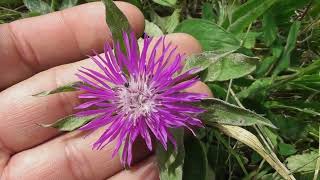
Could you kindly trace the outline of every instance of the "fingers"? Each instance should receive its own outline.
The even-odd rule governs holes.
[[[39,180],[46,179],[65,180],[63,179],[72,180],[97,180],[104,179],[113,175],[123,169],[118,156],[112,159],[113,147],[115,144],[111,143],[101,151],[91,149],[92,145],[103,131],[102,128],[100,132],[96,131],[91,134],[87,137],[83,138],[84,133],[78,131],[61,136],[51,141],[29,150],[27,150],[13,156],[4,170],[2,178],[8,180]],[[137,141],[133,148],[135,161],[138,161],[151,154],[144,145],[142,141]]]
[[[109,178],[108,180],[129,180],[127,179],[134,180],[144,180],[142,179],[149,180],[159,180],[159,175],[158,168],[156,162],[156,158],[153,156],[152,156],[147,159],[137,164],[128,170],[126,170],[122,171],[115,175]]]
[[[74,75],[81,66],[92,66],[91,61],[83,61],[79,62],[54,68],[39,74],[0,93],[0,141],[13,153],[32,147],[45,141],[59,134],[56,130],[52,129],[43,128],[36,125],[38,123],[49,124],[73,112],[73,107],[80,103],[75,93],[62,93],[41,98],[37,97],[32,97],[31,95],[42,91],[56,88],[68,82],[77,80]],[[166,43],[172,42],[173,44],[178,46],[177,52],[184,53],[188,55],[201,52],[201,48],[197,41],[189,35],[183,34],[171,34],[166,37]]]
[[[2,172],[8,161],[10,156],[9,155],[8,153],[4,151],[4,150],[1,146],[0,144],[0,179],[3,179],[1,178]]]
[[[63,81],[71,81],[75,80],[73,75],[80,66],[89,66],[91,65],[87,60],[54,68],[25,81],[16,86],[12,87],[0,94],[0,99],[3,103],[0,106],[0,116],[3,115],[0,120],[0,136],[7,147],[17,150],[21,150],[35,145],[44,141],[57,134],[56,130],[51,132],[47,129],[36,126],[35,123],[49,123],[55,120],[59,117],[72,113],[72,110],[77,101],[74,93],[64,93],[66,97],[58,98],[62,95],[55,95],[43,98],[30,97],[29,95],[40,91],[44,89],[50,89],[65,83]],[[5,168],[3,175],[6,179],[35,179],[35,177],[41,179],[100,179],[109,177],[123,169],[118,158],[112,159],[110,155],[114,148],[114,144],[110,144],[101,151],[92,151],[91,146],[98,138],[102,133],[98,131],[94,131],[89,137],[83,139],[83,133],[77,131],[72,133],[63,135],[53,140],[41,145],[19,153],[13,156]],[[178,52],[190,54],[200,52],[201,48],[195,39],[185,34],[175,34],[167,36],[167,43],[171,42],[179,47]],[[136,149],[137,155],[133,155],[138,160],[148,155],[144,149]],[[198,89],[189,89],[189,91],[204,93],[208,91],[203,84],[198,84]],[[1,113],[2,109],[10,106],[15,108],[14,114],[6,109]],[[64,104],[64,109],[60,104]],[[21,112],[16,112],[22,108]],[[183,38],[183,41],[178,40]],[[10,105],[13,101],[15,103]]]
[[[0,73],[2,77],[0,79],[0,90],[5,88],[29,77],[36,73],[54,66],[72,62],[83,59],[93,49],[101,52],[105,41],[111,41],[110,33],[104,19],[105,15],[104,8],[102,3],[88,3],[76,7],[42,16],[20,20],[9,24],[0,25]],[[144,18],[141,12],[134,6],[124,2],[116,2],[116,4],[127,17],[134,31],[138,34],[142,34],[144,27]]]
[[[99,131],[95,131],[87,137],[83,139],[84,132],[80,132],[78,131],[60,136],[53,140],[36,147],[30,149],[19,153],[12,157],[4,171],[3,176],[6,179],[13,180],[17,179],[34,180],[46,178],[47,179],[66,179],[70,180],[101,179],[110,177],[124,169],[120,163],[119,157],[113,159],[111,155],[115,145],[115,142],[108,144],[102,151],[96,151],[91,149],[92,144],[99,138],[104,129],[103,128]],[[116,180],[121,178],[128,179],[131,177],[134,179],[139,179],[144,176],[149,177],[141,179],[156,179],[157,175],[157,171],[151,162],[139,164],[132,171],[126,172],[121,172],[113,177],[112,178]],[[143,139],[133,147],[135,163],[136,162],[151,154],[145,146]],[[190,92],[205,93],[207,92],[207,87],[200,83],[196,86],[201,89],[189,89]]]
[[[186,91],[191,92],[198,92],[200,89],[202,94],[206,94],[209,97],[213,97],[213,95],[211,91],[208,86],[204,83],[200,81],[196,83],[192,86],[186,89]]]
[[[100,131],[95,131],[87,137],[83,139],[84,132],[77,131],[75,132],[63,135],[53,140],[41,145],[17,154],[12,157],[4,171],[3,176],[6,179],[13,180],[17,179],[32,180],[47,178],[45,179],[68,179],[73,180],[98,179],[102,179],[110,177],[115,180],[128,179],[157,179],[158,175],[158,172],[153,160],[143,162],[134,166],[132,170],[120,172],[123,168],[118,157],[112,159],[111,155],[114,148],[115,142],[108,145],[101,151],[95,151],[91,149],[92,144],[99,138],[104,129],[100,129]],[[134,154],[133,156],[136,162],[151,154],[146,147],[143,140],[137,142],[133,148]],[[188,89],[189,92],[193,92],[204,93],[208,92],[207,87],[202,83],[198,83],[194,89]]]

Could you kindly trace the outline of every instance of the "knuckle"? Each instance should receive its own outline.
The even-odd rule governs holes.
[[[74,142],[70,141],[66,141],[65,144],[65,155],[68,167],[69,168],[71,173],[74,178],[74,179],[85,180],[95,179],[95,177],[92,169],[85,154],[81,151]]]
[[[7,24],[9,34],[14,46],[14,48],[19,57],[20,62],[24,64],[28,69],[35,74],[36,72],[40,71],[39,67],[40,63],[39,59],[36,54],[31,44],[26,40],[24,35],[22,34],[24,33],[18,33],[16,29],[17,25],[18,22],[19,24],[19,21],[17,21]]]

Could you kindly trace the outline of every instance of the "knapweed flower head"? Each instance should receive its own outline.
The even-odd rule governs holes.
[[[97,54],[91,58],[99,68],[99,71],[94,70],[83,67],[77,75],[83,83],[79,88],[85,92],[78,97],[87,101],[75,108],[81,110],[76,114],[79,116],[95,116],[95,119],[82,127],[81,130],[95,130],[101,127],[106,128],[99,139],[93,145],[93,149],[101,149],[113,140],[117,141],[113,155],[116,155],[122,146],[121,162],[125,165],[130,165],[132,160],[132,145],[139,135],[143,138],[149,150],[152,150],[152,138],[158,140],[166,150],[169,141],[176,147],[175,139],[169,130],[176,128],[187,128],[192,131],[192,127],[201,127],[202,123],[196,116],[204,111],[190,103],[199,101],[206,96],[201,94],[186,92],[185,89],[191,86],[199,80],[192,76],[196,70],[190,70],[179,75],[179,73],[182,69],[182,56],[176,53],[177,47],[173,48],[171,44],[165,45],[165,38],[158,39],[153,46],[151,46],[152,38],[144,37],[144,45],[140,53],[134,33],[128,34],[124,33],[124,41],[126,54],[122,52],[119,43],[116,44],[113,51],[108,43],[105,44],[104,55]]]

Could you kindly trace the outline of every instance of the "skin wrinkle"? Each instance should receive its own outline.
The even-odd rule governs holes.
[[[4,143],[5,141],[4,142],[1,136],[0,137],[0,153],[2,153],[6,154],[11,155],[14,151],[11,149]]]
[[[67,174],[68,179],[72,180],[93,179],[102,179],[106,177],[110,177],[121,171],[123,167],[120,164],[120,160],[117,155],[114,159],[110,156],[113,151],[115,144],[113,143],[105,147],[103,154],[99,151],[95,152],[91,152],[91,144],[98,134],[102,133],[103,129],[101,129],[101,132],[85,137],[89,139],[83,139],[84,132],[79,131],[63,135],[64,136],[59,137],[49,144],[54,145],[53,149],[60,147],[61,149],[58,154],[52,156],[58,158],[60,162],[56,164],[55,160],[51,159],[50,161],[42,160],[38,161],[34,160],[29,156],[27,157],[32,149],[19,153],[12,158],[9,163],[10,172],[8,168],[5,173],[5,177],[11,177],[10,180],[21,179],[23,178],[28,179],[32,179],[32,170],[37,171],[40,175],[39,179],[45,177],[59,179],[57,175],[58,175],[56,168],[63,168],[63,172]],[[143,140],[139,140],[137,143],[136,150],[137,155],[134,162],[138,162],[150,154],[146,148],[141,149]],[[96,172],[97,165],[93,163],[96,162],[99,161],[100,166],[104,166],[105,172]],[[100,158],[93,161],[90,158],[96,153],[100,153]],[[50,167],[55,167],[53,169],[55,176],[52,176],[48,169]],[[38,153],[49,150],[42,145],[43,150],[38,151]],[[69,167],[71,167],[75,170],[72,173]],[[45,165],[47,170],[41,169]],[[43,156],[48,157],[49,153]],[[22,163],[25,166],[18,166]],[[90,151],[90,155],[88,157],[88,151]],[[69,146],[66,150],[65,146]],[[88,167],[89,163],[92,167]],[[96,176],[91,175],[92,173]]]
[[[10,180],[10,178],[8,178],[8,170],[9,172],[8,168],[10,167],[6,166],[5,166],[3,170],[4,171],[0,171],[0,179],[2,180],[2,179],[6,180]],[[9,160],[7,163],[8,165]]]
[[[94,172],[90,164],[86,163],[88,160],[83,154],[77,147],[75,144],[69,141],[66,141],[64,150],[68,167],[69,168],[72,175],[75,179],[76,180],[85,180],[96,179],[96,178],[93,172]]]
[[[105,33],[109,29],[105,23],[98,23],[104,21],[104,11],[102,2],[94,2],[67,9],[62,12],[56,12],[38,17],[26,18],[22,20],[15,21],[10,24],[6,24],[0,25],[0,37],[1,41],[0,46],[4,45],[9,48],[4,50],[0,53],[3,58],[4,65],[9,65],[9,68],[0,68],[0,71],[6,72],[3,79],[0,82],[0,89],[2,90],[18,82],[28,78],[39,71],[45,70],[51,67],[83,59],[85,54],[91,54],[91,48],[99,52],[103,51],[103,45],[106,40],[111,41],[109,33]],[[134,6],[124,2],[116,2],[116,4],[124,13],[128,18],[132,28],[138,36],[142,34],[144,25],[143,14]],[[34,59],[37,59],[41,66],[35,67]],[[48,26],[41,26],[40,22],[45,24],[48,20]],[[41,30],[49,32],[47,33],[41,33]],[[62,35],[58,38],[53,38],[60,34]],[[14,68],[16,68],[17,73],[13,73]],[[78,21],[78,17],[81,17],[82,21]],[[55,54],[55,49],[60,52]],[[42,38],[48,42],[42,42]],[[79,48],[82,52],[77,52]],[[23,29],[30,29],[24,31]],[[93,22],[91,19],[95,19]],[[28,52],[29,50],[34,52]]]
[[[141,179],[154,180],[158,180],[159,178],[159,171],[156,163],[156,159],[154,155],[153,155],[136,164],[128,170],[124,171],[123,171],[108,178],[105,179],[108,180],[118,180],[134,179],[136,180]]]
[[[3,145],[2,141],[1,140],[0,138],[0,179],[2,179],[2,177],[4,169],[8,163],[9,161],[9,157],[10,157],[8,152]]]
[[[60,116],[62,117],[58,117],[55,119],[61,118],[72,113],[73,111],[73,107],[80,103],[80,102],[77,97],[78,93],[60,93],[58,94],[52,95],[51,99],[52,98],[56,98],[56,101],[58,105],[57,108],[61,109],[60,111],[65,114]],[[59,68],[55,68],[55,70],[51,71],[52,75],[50,79],[51,79],[52,84],[56,84],[53,86],[57,87],[62,86],[60,85],[65,84],[64,79],[56,77],[57,74],[59,74]],[[26,122],[27,123],[21,122],[19,125],[23,130],[26,134],[26,131],[36,131],[35,128],[40,128],[40,127],[36,125],[36,120],[33,124]],[[23,109],[26,111],[34,111],[36,114],[36,109],[38,108],[37,103],[33,105]],[[20,111],[18,114],[14,113],[14,116],[9,119],[11,119],[18,118],[24,115]],[[60,134],[61,133],[54,135],[49,138],[52,138]],[[15,149],[17,150],[13,150],[10,152],[16,152],[19,150]],[[33,134],[30,138],[36,138]],[[37,98],[35,97],[30,97],[33,98]],[[44,123],[48,123],[46,122],[41,122]],[[15,110],[13,109],[11,108],[11,110]],[[32,92],[30,95],[31,96]],[[16,102],[19,103],[21,102]]]
[[[79,93],[77,92],[70,93],[66,92],[67,93],[60,93],[56,94],[58,98],[58,104],[60,104],[61,109],[63,109],[64,116],[65,115],[69,115],[73,113],[74,111],[73,107],[74,107],[79,104],[80,104],[80,101],[77,97]],[[59,69],[57,68],[52,68],[53,70],[53,81],[55,85],[55,87],[59,87],[65,84],[67,84],[66,83],[59,81],[63,79],[61,78],[59,78]],[[71,94],[71,98],[70,96]]]
[[[14,21],[16,22],[9,23],[8,26],[9,33],[17,53],[18,54],[20,58],[19,59],[23,64],[27,66],[27,67],[32,73],[33,74],[37,73],[40,70],[36,67],[40,67],[40,63],[39,59],[36,55],[34,50],[29,42],[25,40],[25,39],[23,36],[19,37],[19,36],[16,32],[14,26],[15,28],[15,23],[19,23],[19,21]]]
[[[73,28],[74,27],[70,26],[65,17],[65,11],[58,11],[58,14],[61,20],[65,27],[65,29],[68,29],[76,45],[76,46],[81,54],[84,56],[86,55],[82,52],[86,52],[84,50],[80,48],[80,45],[77,37],[74,31],[73,32]]]

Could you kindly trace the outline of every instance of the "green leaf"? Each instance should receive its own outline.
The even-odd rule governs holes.
[[[79,90],[77,89],[77,85],[78,87],[81,83],[82,84],[84,83],[79,81],[77,82],[73,82],[69,84],[59,87],[53,90],[48,91],[44,91],[33,95],[33,96],[38,97],[42,97],[47,96],[53,94],[65,92],[70,92]]]
[[[187,58],[185,61],[184,70],[182,71],[188,71],[188,70],[196,68],[200,70],[198,71],[202,71],[206,69],[211,65],[217,63],[219,60],[233,52],[219,53],[211,51],[207,51],[202,53],[193,55],[188,57]]]
[[[181,9],[175,9],[173,13],[169,16],[161,17],[157,14],[154,12],[153,11],[151,15],[152,17],[152,21],[159,26],[164,33],[169,33],[173,32],[179,23],[180,16],[181,12]]]
[[[264,103],[267,108],[274,109],[285,109],[297,111],[301,112],[315,116],[320,116],[320,112],[314,111],[313,109],[305,108],[301,108],[289,105],[287,105],[277,101],[268,101]]]
[[[320,92],[320,74],[315,74],[311,75],[306,75],[299,78],[295,80],[290,83],[292,85],[303,87],[306,87],[311,88],[315,90],[317,91],[315,92]]]
[[[141,10],[143,10],[142,0],[124,0],[124,1],[129,3],[132,4],[137,7]]]
[[[77,5],[78,1],[79,0],[63,0],[60,6],[59,10],[61,10],[69,8],[74,6]]]
[[[111,31],[114,42],[119,42],[123,51],[126,52],[124,47],[123,34],[124,32],[129,33],[131,30],[130,25],[126,17],[121,11],[114,3],[112,0],[102,0],[105,6],[106,16],[106,21],[110,30]]]
[[[255,73],[257,77],[261,77],[266,76],[272,66],[277,60],[278,59],[274,56],[268,56],[270,57],[265,57],[259,65],[258,65]]]
[[[24,18],[33,17],[43,15],[39,12],[28,12],[26,13],[25,13],[21,16]]]
[[[261,94],[265,92],[270,86],[272,83],[273,82],[271,78],[265,78],[263,79],[259,79],[254,82],[249,86],[238,93],[237,96],[240,100],[243,99],[251,97],[255,97],[257,94]]]
[[[283,51],[284,47],[283,47],[280,45],[276,44],[271,47],[272,55],[272,56],[267,57],[259,64],[255,73],[258,76],[256,77],[260,77],[267,76],[269,74],[272,69],[273,66],[277,61],[280,57]]]
[[[215,15],[213,11],[213,7],[212,3],[206,2],[202,5],[202,18],[208,20],[213,20],[215,17]]]
[[[225,19],[223,23],[223,27],[227,27],[227,30],[232,33],[237,34],[241,33],[247,27],[268,10],[277,0],[249,0],[249,1],[240,6],[232,13],[230,22],[229,19]]]
[[[183,172],[183,167],[185,155],[184,142],[184,134],[183,129],[174,129],[173,132],[172,132],[177,143],[177,149],[174,149],[173,145],[169,143],[168,145],[168,149],[166,151],[161,144],[162,143],[157,143],[156,150],[156,156],[158,165],[160,172],[160,179],[163,180],[182,180]]]
[[[92,116],[78,117],[74,115],[71,115],[64,118],[60,119],[54,123],[50,124],[38,124],[43,127],[48,127],[55,128],[61,131],[73,131],[79,128],[96,118],[96,115]]]
[[[281,137],[286,139],[290,141],[295,141],[298,139],[306,139],[306,138],[309,133],[308,127],[308,123],[301,121],[301,119],[297,117],[289,117],[281,115],[277,115],[270,112],[269,111],[268,116],[271,120],[272,119],[275,125],[276,126],[280,129],[279,134]]]
[[[293,172],[310,172],[314,171],[316,166],[316,162],[319,156],[319,154],[315,151],[311,151],[311,152],[299,155],[290,156],[290,157],[286,159],[288,168]]]
[[[262,22],[263,34],[263,39],[266,45],[269,46],[274,42],[277,37],[278,28],[277,28],[275,20],[272,13],[269,10],[268,12],[264,14]]]
[[[260,126],[259,128],[263,135],[269,139],[270,141],[270,145],[273,147],[277,147],[278,145],[278,139],[281,137],[279,136],[277,131],[273,129],[271,129],[265,126]],[[274,126],[278,127],[279,130],[281,128],[276,125]]]
[[[155,37],[153,36],[159,36],[163,35],[163,33],[161,29],[155,24],[151,22],[150,22],[147,20],[145,20],[145,33],[149,36]]]
[[[189,34],[196,38],[201,44],[205,52],[206,51],[212,51],[227,52],[234,51],[240,48],[240,41],[232,34],[228,32],[227,32],[216,24],[210,21],[202,19],[190,19],[184,21],[179,24],[175,30],[175,32],[181,32]]]
[[[60,0],[53,0],[49,1],[49,2],[47,1],[49,5],[49,3],[50,1],[50,5],[51,9],[54,11],[59,10],[60,2],[61,4]]]
[[[154,2],[163,6],[165,6],[172,7],[176,5],[177,1],[178,0],[151,0]]]
[[[211,124],[215,123],[231,125],[240,126],[250,126],[258,124],[268,126],[272,128],[276,128],[269,120],[249,110],[242,108],[239,107],[216,98],[209,98],[204,100],[202,100],[200,104],[199,102],[199,107],[204,108],[202,109],[207,110],[199,116],[206,124]]]
[[[203,77],[203,81],[207,82],[218,81],[224,81],[232,79],[236,79],[242,77],[251,73],[256,70],[257,59],[252,57],[246,56],[242,54],[237,53],[233,53],[233,54],[228,55],[219,59],[216,63],[212,63],[208,68],[207,72]]]
[[[241,156],[235,149],[230,146],[230,141],[228,142],[221,134],[221,133],[215,130],[213,130],[214,134],[218,141],[222,143],[228,151],[229,155],[233,155],[236,160],[238,163],[240,167],[246,176],[247,174],[248,176],[248,173],[246,169],[245,168],[245,162],[243,162],[243,158]],[[230,157],[228,157],[229,161],[231,161]]]
[[[214,97],[217,98],[222,99],[226,99],[228,93],[227,89],[224,88],[215,83],[209,83],[207,84],[210,89],[214,94]],[[228,102],[234,104],[236,104],[235,98],[233,96],[229,96],[229,98]]]
[[[231,54],[233,52],[220,53],[214,52],[206,52],[188,57],[185,62],[184,71],[196,68],[199,72],[204,71],[201,75],[203,81],[211,82],[212,81],[224,81],[238,78],[242,77],[251,73],[256,69],[256,65],[257,61],[256,58],[246,56],[242,54],[237,53]]]
[[[279,143],[278,145],[279,149],[279,153],[284,156],[287,156],[295,154],[297,151],[295,148],[295,146],[290,144],[283,143]]]
[[[287,29],[290,25],[291,24],[290,20],[295,13],[298,9],[302,9],[307,6],[308,3],[310,3],[310,0],[278,0],[276,4],[271,8],[271,13],[274,15],[275,19],[276,22],[279,27],[280,25],[282,29],[283,28]]]
[[[183,180],[195,180],[193,179],[202,180],[206,180],[208,165],[207,158],[204,146],[202,145],[200,140],[193,136],[191,136],[187,138],[186,139],[184,144],[185,148],[185,157],[183,169]]]
[[[294,49],[295,48],[298,35],[301,24],[301,22],[299,21],[295,21],[292,25],[290,29],[285,48],[281,57],[275,69],[274,70],[273,75],[277,75],[281,72],[289,67],[290,63],[290,58],[291,54]]]
[[[284,179],[293,180],[295,179],[291,174],[288,169],[284,166],[277,157],[266,150],[257,137],[249,131],[241,127],[235,126],[226,125],[218,124],[213,125],[216,127],[225,134],[239,141],[253,149],[263,157]]]
[[[306,67],[302,68],[299,69],[299,74],[300,76],[304,75],[308,75],[316,73],[317,74],[319,74],[320,70],[320,59],[316,59],[318,60],[315,60],[310,64]]]
[[[175,9],[171,16],[167,17],[165,27],[166,32],[168,33],[172,33],[175,29],[178,26],[180,17],[181,9]]]
[[[248,48],[246,49],[251,49],[255,47],[257,37],[258,37],[262,34],[258,32],[249,32],[247,33],[243,33],[239,35],[240,39],[242,39],[243,43],[243,47]]]
[[[37,12],[42,14],[46,14],[54,11],[52,10],[54,9],[51,9],[50,5],[47,3],[41,0],[23,0],[24,3],[27,8],[32,12]]]

